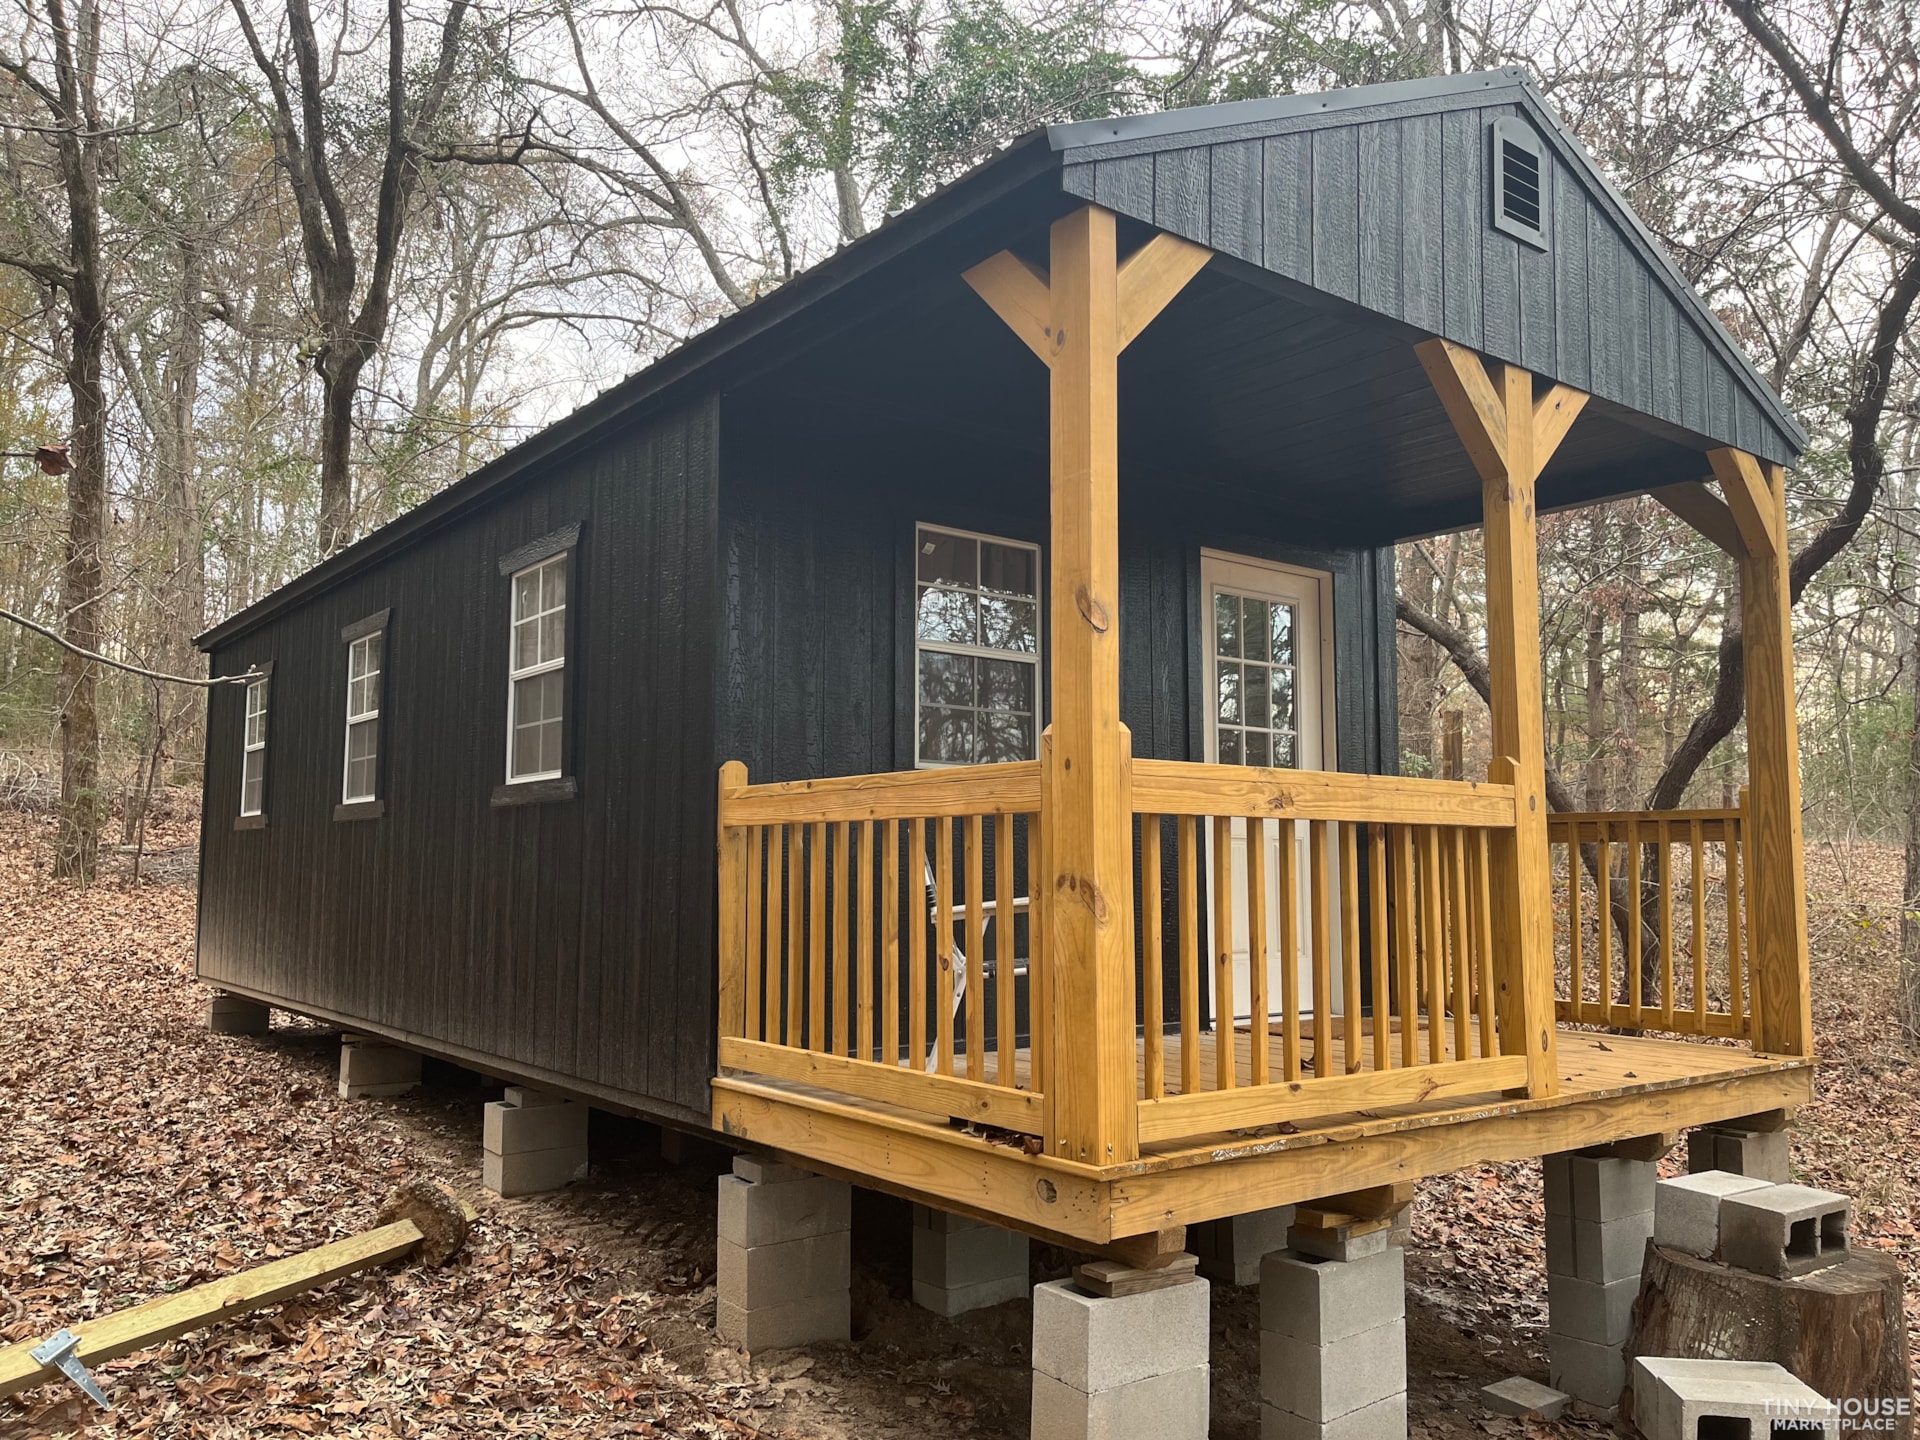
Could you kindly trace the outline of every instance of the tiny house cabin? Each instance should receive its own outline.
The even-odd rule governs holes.
[[[1035,134],[202,637],[218,676],[209,722],[198,975],[211,986],[596,1104],[719,1132],[819,1172],[1090,1249],[1508,1157],[1562,1152],[1789,1108],[1811,1095],[1812,1067],[1783,484],[1805,434],[1524,76],[1507,71],[1053,127]],[[1537,513],[1651,492],[1737,560],[1744,625],[1750,785],[1732,809],[1569,817],[1546,807],[1535,543]],[[1484,781],[1396,775],[1393,544],[1464,526],[1484,526],[1494,766]]]

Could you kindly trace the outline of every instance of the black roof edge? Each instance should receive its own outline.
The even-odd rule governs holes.
[[[589,444],[602,433],[816,303],[1061,164],[1058,154],[1042,142],[1045,131],[1037,130],[1017,138],[996,155],[747,306],[724,317],[645,367],[414,507],[196,636],[193,642],[203,653],[235,640],[282,611],[335,586],[468,511],[534,467],[559,460]]]
[[[1630,246],[1681,296],[1695,318],[1706,326],[1708,340],[1748,383],[1748,387],[1770,420],[1799,453],[1808,447],[1810,436],[1667,253],[1578,138],[1559,117],[1526,69],[1513,65],[1494,70],[1188,108],[1145,115],[1048,126],[1047,141],[1069,163],[1100,159],[1106,146],[1124,147],[1133,152],[1162,148],[1151,141],[1205,145],[1213,132],[1329,117],[1355,112],[1400,107],[1512,91],[1566,162],[1594,178],[1615,221],[1624,227]]]

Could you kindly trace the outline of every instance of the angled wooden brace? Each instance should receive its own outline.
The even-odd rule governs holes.
[[[1780,550],[1780,538],[1775,532],[1774,518],[1777,504],[1755,458],[1746,452],[1732,447],[1720,447],[1709,452],[1708,458],[1744,544],[1746,557],[1760,558],[1777,554]]]

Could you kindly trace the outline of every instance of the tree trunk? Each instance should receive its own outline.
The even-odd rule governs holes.
[[[1781,1365],[1828,1398],[1865,1407],[1853,1416],[1857,1424],[1876,1414],[1898,1412],[1904,1399],[1908,1414],[1892,1414],[1892,1428],[1872,1431],[1899,1440],[1913,1440],[1912,1394],[1901,1270],[1889,1255],[1860,1253],[1842,1264],[1793,1280],[1781,1280],[1716,1264],[1649,1244],[1627,1352],[1629,1367],[1635,1356],[1771,1361]],[[1626,1398],[1626,1418],[1631,1419],[1631,1389]]]
[[[1587,755],[1584,802],[1588,811],[1602,811],[1608,808],[1607,779],[1607,703],[1605,677],[1605,608],[1596,604],[1588,608],[1586,639],[1586,729]],[[1592,515],[1592,556],[1597,559],[1606,552],[1609,507],[1594,507]]]
[[[104,323],[96,307],[76,304],[68,382],[73,410],[72,467],[67,475],[68,531],[62,575],[63,634],[71,646],[91,652],[100,649],[104,595],[105,405],[102,383]],[[97,706],[97,667],[70,648],[63,652],[61,676],[61,723],[62,751],[61,824],[55,852],[54,875],[90,884],[96,873],[99,836],[104,808],[99,787],[100,746]]]
[[[332,363],[320,367],[323,390],[318,538],[321,554],[329,556],[351,541],[352,491],[350,470],[353,411],[361,365],[338,354]]]

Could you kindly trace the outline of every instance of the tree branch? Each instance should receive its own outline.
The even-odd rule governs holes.
[[[53,629],[4,608],[0,608],[0,619],[8,620],[51,641],[77,656],[128,673],[160,682],[203,688],[245,683],[254,678],[254,671],[238,676],[212,677],[186,677],[157,672],[115,659],[72,643]]]

